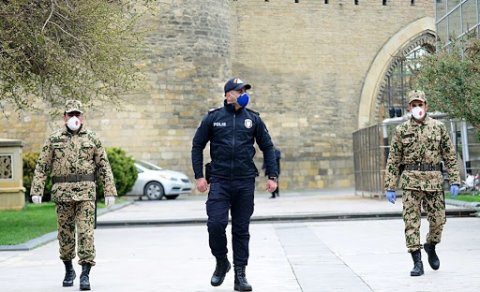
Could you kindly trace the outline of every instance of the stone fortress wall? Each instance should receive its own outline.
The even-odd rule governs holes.
[[[250,108],[260,112],[275,143],[282,150],[281,190],[353,187],[354,181],[352,131],[375,122],[377,114],[378,93],[394,54],[409,46],[414,39],[434,28],[434,2],[426,1],[388,0],[384,6],[382,0],[321,0],[271,0],[267,2],[263,0],[159,0],[159,13],[145,20],[146,25],[153,25],[153,29],[145,44],[146,61],[139,64],[148,78],[137,93],[126,96],[128,101],[122,110],[116,111],[106,104],[86,112],[87,125],[98,133],[107,147],[121,147],[136,159],[152,161],[164,167],[185,172],[193,179],[190,155],[192,137],[204,114],[210,109],[223,105],[223,84],[232,75],[252,84]],[[1,118],[0,129],[3,137],[25,140],[25,151],[39,151],[47,134],[61,124],[61,117],[53,118],[37,113],[23,113],[19,117]],[[262,179],[258,179],[258,190],[264,190],[261,151],[256,160]],[[208,161],[208,147],[204,154]]]

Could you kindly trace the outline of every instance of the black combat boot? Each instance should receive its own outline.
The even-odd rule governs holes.
[[[234,289],[236,291],[252,291],[252,287],[248,282],[246,278],[245,271],[245,266],[235,266],[234,268],[235,272]]]
[[[414,266],[411,272],[410,271],[411,276],[420,276],[424,274],[423,264],[421,260],[421,251],[419,250],[417,250],[411,253],[414,264]]]
[[[63,282],[63,287],[68,287],[73,286],[73,282],[76,277],[76,274],[74,270],[72,265],[72,261],[71,260],[69,261],[63,261],[65,266],[65,276]]]
[[[211,278],[211,285],[214,286],[218,286],[222,284],[224,280],[226,273],[231,269],[231,265],[227,257],[223,257],[225,258],[216,258],[216,267],[214,272]]]
[[[435,249],[436,243],[425,243],[424,246],[424,248],[426,252],[428,255],[428,262],[432,269],[437,270],[439,269],[440,265],[440,261],[436,253]]]
[[[82,265],[82,272],[80,276],[80,290],[91,290],[89,279],[89,273],[91,268],[91,264],[87,263],[83,264]]]

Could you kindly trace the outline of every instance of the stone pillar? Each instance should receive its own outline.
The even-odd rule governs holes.
[[[22,150],[23,144],[21,140],[4,139],[0,139],[0,210],[19,210],[25,207],[25,189],[23,186],[23,167]]]

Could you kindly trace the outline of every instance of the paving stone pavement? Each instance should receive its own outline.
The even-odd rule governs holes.
[[[428,265],[426,254],[422,253],[426,275],[419,277],[410,277],[409,272],[412,267],[412,261],[404,246],[403,221],[398,217],[402,203],[391,205],[385,201],[353,197],[348,194],[313,194],[309,193],[295,194],[286,193],[279,199],[268,199],[268,194],[259,194],[256,199],[255,216],[273,218],[287,215],[295,217],[292,221],[258,220],[251,224],[250,260],[247,270],[247,277],[254,291],[277,292],[296,292],[373,291],[377,292],[442,291],[480,291],[480,232],[480,217],[449,217],[445,227],[443,241],[437,248],[441,261],[441,268],[434,272]],[[174,201],[138,202],[99,216],[99,226],[96,232],[97,265],[91,271],[92,291],[163,291],[174,292],[233,291],[233,271],[229,272],[222,287],[210,287],[210,277],[214,267],[214,259],[209,252],[207,231],[204,224],[174,224],[166,225],[164,220],[179,220],[184,217],[200,219],[204,217],[204,199],[196,197],[185,197]],[[78,277],[74,287],[62,288],[61,283],[63,276],[63,265],[58,258],[58,243],[53,239],[33,249],[21,251],[0,251],[0,291],[78,291]],[[353,213],[392,213],[386,217],[371,217],[360,220],[345,220],[341,218],[325,220],[313,220],[309,215]],[[151,220],[163,223],[156,225],[121,225],[121,216],[125,222],[145,222]],[[426,236],[428,224],[424,218],[422,222],[422,239]],[[462,207],[449,206],[451,211]],[[76,265],[77,277],[81,269]],[[229,226],[228,239],[231,244]],[[117,222],[111,225],[101,223]],[[300,220],[302,214],[306,220]]]

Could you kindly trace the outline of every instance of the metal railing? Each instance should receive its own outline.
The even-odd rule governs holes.
[[[385,148],[382,137],[382,129],[381,125],[375,125],[358,130],[353,133],[353,141],[355,185],[355,190],[356,194],[371,196],[375,197],[380,196],[383,192],[383,183],[386,159],[384,150]]]

